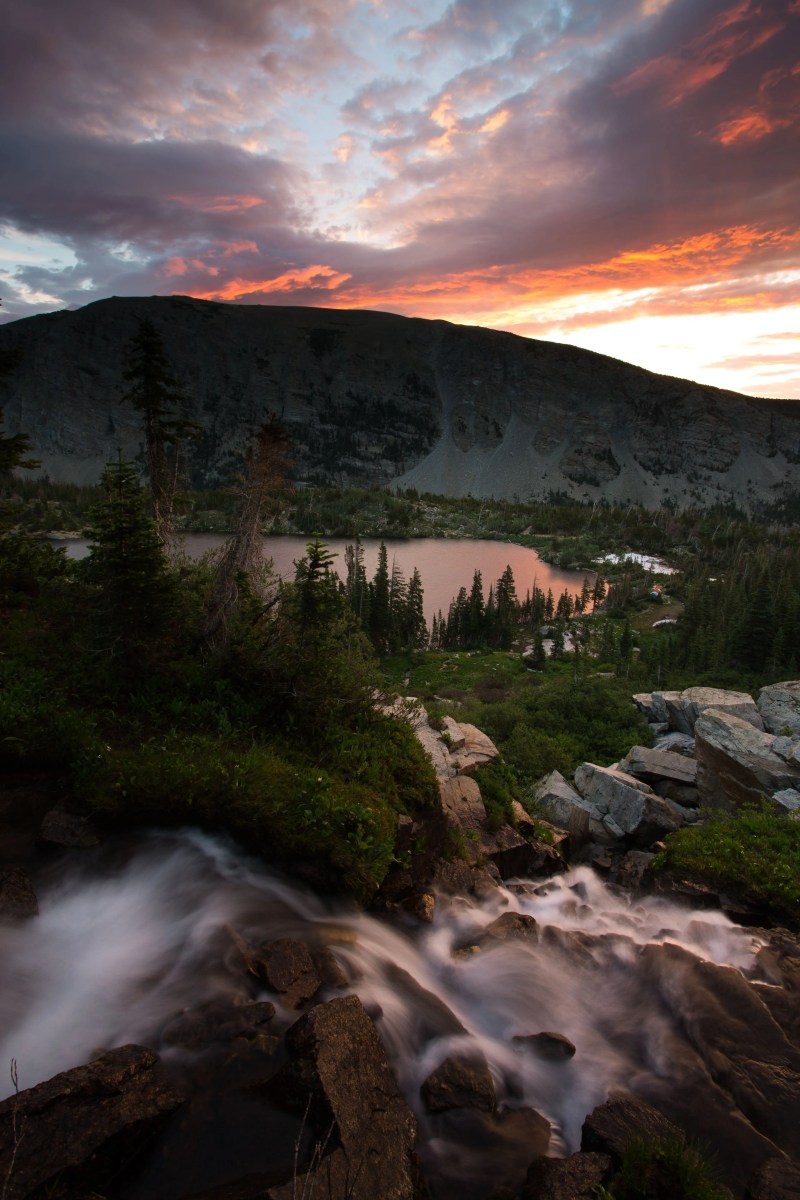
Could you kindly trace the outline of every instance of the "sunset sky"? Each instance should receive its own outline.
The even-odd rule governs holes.
[[[0,320],[79,305],[110,295],[184,294],[236,302],[376,309],[487,326],[589,347],[652,369],[758,395],[800,398],[800,0],[455,0],[100,0],[0,0]]]

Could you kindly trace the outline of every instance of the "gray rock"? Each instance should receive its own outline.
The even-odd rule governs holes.
[[[658,737],[654,744],[654,749],[662,751],[671,751],[689,757],[693,757],[695,753],[695,739],[692,735],[676,732],[671,732]]]
[[[698,786],[702,803],[711,807],[737,808],[749,803],[757,803],[764,797],[786,789],[800,788],[800,769],[786,762],[772,751],[774,737],[753,727],[750,723],[728,712],[709,708],[698,720],[695,728],[698,769]]]
[[[649,723],[663,723],[666,719],[666,709],[661,698],[659,693],[641,693],[632,695],[632,700],[648,722]],[[660,697],[658,701],[654,698],[656,696]]]
[[[765,727],[768,732],[779,735],[789,732],[795,736],[800,735],[800,681],[785,681],[762,688],[758,697],[758,707]]]
[[[793,813],[800,808],[800,792],[795,788],[785,788],[773,793],[772,798],[781,808]]]
[[[569,832],[571,842],[581,844],[592,833],[602,830],[602,812],[594,805],[588,801],[557,771],[553,771],[537,785],[534,797],[537,809],[548,819]]]
[[[704,687],[692,687],[681,693],[681,703],[691,731],[693,731],[698,717],[709,708],[728,713],[748,722],[757,729],[764,730],[764,724],[759,710],[751,696],[747,693]]]
[[[692,786],[696,786],[697,767],[696,762],[686,756],[666,750],[653,749],[634,745],[622,761],[621,768],[624,772],[653,785],[662,780],[670,780]]]
[[[666,719],[671,730],[689,735],[692,733],[692,727],[689,723],[688,716],[684,709],[681,692],[669,691],[660,693],[654,693],[654,696],[659,695],[663,702],[666,714]]]
[[[654,793],[649,785],[624,772],[585,763],[577,768],[575,775],[576,786],[584,799],[602,814],[601,819],[605,830],[614,837],[630,836],[637,845],[647,845],[678,828],[678,822],[665,801]]]

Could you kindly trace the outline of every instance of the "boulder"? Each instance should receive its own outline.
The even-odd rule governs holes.
[[[768,732],[778,735],[788,732],[795,736],[800,735],[800,681],[788,681],[770,685],[760,690],[757,703],[764,727]]]
[[[697,765],[694,760],[678,753],[639,746],[633,746],[621,762],[620,767],[626,773],[646,782],[654,787],[661,781],[668,781],[693,787],[696,785]]]
[[[596,1200],[599,1188],[607,1183],[611,1174],[612,1159],[606,1154],[588,1152],[574,1154],[568,1159],[541,1158],[532,1163],[528,1171],[526,1183],[521,1192],[521,1200]]]
[[[297,1008],[313,998],[323,984],[306,943],[295,938],[283,938],[263,944],[254,950],[251,969],[256,976],[264,981],[271,990],[281,995],[284,1004],[290,1008]]]
[[[511,1039],[515,1045],[528,1049],[540,1058],[551,1061],[562,1061],[573,1058],[577,1050],[575,1045],[562,1034],[546,1031],[537,1034],[525,1035],[516,1035]]]
[[[44,815],[39,835],[40,840],[49,844],[65,848],[74,849],[89,848],[99,844],[99,839],[93,824],[89,818],[69,812],[59,804]]]
[[[632,695],[633,702],[644,716],[648,723],[663,723],[667,721],[666,707],[661,693],[642,693]]]
[[[493,940],[497,941],[520,940],[529,941],[535,944],[538,940],[538,926],[536,920],[531,916],[514,912],[509,912],[503,914],[498,918],[485,927],[477,941],[481,943]]]
[[[768,1160],[763,1164],[748,1184],[745,1194],[745,1200],[800,1200],[800,1166],[786,1158],[776,1157]]]
[[[581,1149],[609,1155],[614,1162],[618,1166],[630,1142],[638,1137],[647,1139],[681,1137],[683,1132],[664,1115],[645,1102],[631,1095],[616,1094],[611,1096],[607,1102],[594,1109],[585,1120],[582,1128]]]
[[[496,1110],[496,1096],[494,1082],[485,1060],[481,1057],[452,1056],[447,1058],[426,1078],[421,1087],[421,1094],[428,1113],[438,1113],[454,1109],[476,1109],[490,1113]]]
[[[603,828],[617,840],[627,836],[637,845],[648,845],[679,827],[679,822],[665,800],[655,794],[649,785],[622,771],[586,763],[576,769],[575,780],[578,790],[587,802],[600,813]]]
[[[16,919],[38,915],[38,902],[28,873],[22,868],[14,868],[7,870],[0,871],[0,919],[5,918]]]
[[[695,755],[695,738],[690,735],[672,731],[656,738],[653,748],[657,750],[671,751],[690,758]]]
[[[706,687],[691,687],[681,693],[681,703],[690,731],[694,731],[697,719],[707,710],[713,708],[744,720],[759,730],[764,730],[764,724],[757,705],[749,694]]]
[[[570,833],[570,849],[575,850],[591,836],[598,837],[606,841],[610,840],[602,824],[602,813],[579,793],[558,771],[554,770],[537,785],[534,798],[537,809],[547,818]]]
[[[58,1180],[59,1195],[81,1196],[95,1188],[103,1192],[106,1179],[117,1174],[122,1159],[132,1172],[137,1155],[148,1147],[157,1126],[184,1100],[160,1075],[158,1054],[141,1046],[127,1045],[108,1052],[88,1065],[77,1067],[0,1102],[0,1170],[4,1200],[21,1200],[33,1191]]]
[[[462,723],[459,727],[464,740],[463,748],[455,749],[452,755],[452,760],[456,773],[460,775],[472,773],[476,768],[492,761],[499,756],[499,751],[490,738],[475,726]]]
[[[214,1043],[228,1042],[238,1038],[253,1039],[270,1032],[267,1028],[275,1013],[275,1006],[269,1002],[243,1004],[224,999],[214,999],[199,1007],[179,1014],[170,1021],[162,1031],[161,1038],[164,1044],[195,1051],[204,1049]]]
[[[526,874],[530,869],[534,856],[534,851],[529,841],[510,825],[503,825],[493,832],[489,828],[487,814],[477,783],[469,777],[457,776],[440,783],[440,802],[450,827],[459,839],[470,863],[474,864],[481,860],[492,862],[502,878]]]
[[[698,720],[695,728],[698,769],[698,787],[702,803],[711,807],[737,808],[750,803],[759,802],[764,795],[771,796],[780,790],[800,787],[800,768],[786,762],[772,751],[774,736],[756,729],[748,722],[727,712],[709,708]]]
[[[306,1109],[321,1142],[334,1147],[306,1172],[290,1183],[265,1191],[265,1200],[287,1200],[313,1192],[315,1200],[338,1200],[345,1195],[351,1200],[415,1200],[418,1170],[414,1148],[417,1134],[416,1119],[399,1091],[377,1030],[356,996],[337,998],[306,1013],[286,1033],[286,1045],[291,1060],[280,1072],[281,1080],[302,1112]]]

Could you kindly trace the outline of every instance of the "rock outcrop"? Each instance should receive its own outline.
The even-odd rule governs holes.
[[[373,1024],[355,995],[316,1006],[287,1031],[286,1043],[291,1059],[283,1074],[283,1084],[293,1092],[301,1109],[310,1102],[310,1116],[328,1150],[297,1180],[267,1192],[268,1200],[290,1200],[309,1188],[319,1200],[338,1200],[345,1195],[352,1200],[414,1200],[417,1196],[416,1119],[397,1088],[383,1045]]]
[[[142,441],[137,415],[123,402],[125,350],[143,317],[153,322],[163,339],[167,356],[189,399],[188,416],[203,428],[192,453],[196,482],[215,485],[237,470],[246,441],[270,413],[277,413],[289,429],[301,480],[365,486],[390,482],[453,495],[544,498],[555,490],[579,499],[634,501],[656,508],[666,500],[708,502],[732,499],[745,508],[798,488],[797,446],[800,415],[792,403],[759,399],[658,375],[586,350],[483,329],[380,313],[225,304],[177,297],[110,298],[82,308],[23,319],[0,327],[0,349],[20,349],[21,363],[3,384],[0,399],[10,434],[22,430],[33,435],[35,451],[52,479],[92,483],[120,445],[132,457]]]
[[[58,1181],[61,1195],[84,1195],[95,1189],[102,1191],[106,1180],[118,1172],[120,1159],[136,1153],[151,1137],[161,1122],[183,1102],[183,1097],[158,1072],[158,1055],[145,1047],[130,1045],[110,1051],[91,1063],[59,1074],[0,1103],[0,1175],[6,1200],[20,1200],[52,1181]]]

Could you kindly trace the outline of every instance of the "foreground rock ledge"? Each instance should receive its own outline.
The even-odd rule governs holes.
[[[377,1030],[356,995],[332,1000],[311,1010],[288,1030],[285,1041],[292,1060],[282,1072],[282,1080],[299,1107],[311,1102],[310,1116],[323,1141],[330,1135],[331,1150],[304,1177],[266,1192],[267,1200],[289,1200],[312,1192],[316,1200],[414,1200],[421,1195],[415,1149],[417,1121],[399,1091]]]
[[[159,1123],[182,1103],[183,1098],[158,1075],[158,1054],[141,1046],[129,1045],[110,1051],[92,1063],[59,1074],[0,1103],[0,1175],[4,1200],[22,1200],[36,1189],[58,1178],[74,1186],[76,1196],[99,1186],[115,1174],[122,1159],[129,1159],[146,1143]]]

